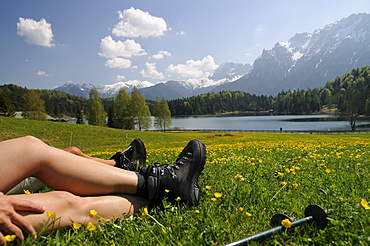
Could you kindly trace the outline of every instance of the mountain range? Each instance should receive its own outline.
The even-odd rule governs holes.
[[[295,35],[286,42],[278,42],[271,50],[263,50],[262,54],[254,61],[253,65],[229,62],[221,65],[210,76],[200,79],[192,79],[180,81],[171,81],[155,84],[145,81],[138,81],[120,82],[112,85],[72,84],[66,84],[55,89],[77,96],[88,98],[89,90],[93,87],[97,88],[101,97],[114,97],[122,86],[129,92],[136,86],[146,99],[154,99],[158,96],[168,100],[192,96],[210,92],[227,91],[242,91],[258,95],[275,95],[282,91],[324,87],[325,83],[347,73],[355,68],[370,65],[370,14],[361,13],[351,15],[336,22],[316,30],[312,33],[300,33]]]

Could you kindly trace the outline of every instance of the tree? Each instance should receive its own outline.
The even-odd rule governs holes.
[[[23,107],[23,111],[22,116],[27,119],[38,120],[46,120],[47,116],[45,112],[45,104],[44,102],[37,93],[33,90],[29,90],[26,94],[23,95],[23,103],[24,101]]]
[[[360,114],[364,113],[365,109],[365,101],[363,93],[359,90],[355,89],[350,89],[345,92],[344,97],[344,103],[342,104],[340,109],[342,113],[344,113],[348,120],[350,124],[352,132],[356,130],[356,124],[360,115]]]
[[[110,127],[114,128],[116,127],[115,118],[114,109],[114,105],[110,105],[107,110],[107,118],[108,118],[107,122],[107,126]]]
[[[79,105],[77,106],[76,115],[76,124],[84,124],[83,120],[83,116],[82,111]]]
[[[102,101],[96,88],[92,88],[89,94],[89,98],[87,108],[87,117],[89,125],[104,126],[106,123],[106,115]]]
[[[154,125],[155,127],[164,131],[171,126],[172,122],[171,116],[171,112],[170,111],[166,100],[162,98],[158,97],[156,97],[156,101],[154,105],[153,112],[154,117],[155,115]]]
[[[130,130],[134,129],[135,126],[132,115],[133,115],[131,107],[131,100],[130,96],[124,88],[121,88],[115,98],[114,111],[114,127],[122,129],[126,129]]]
[[[140,132],[142,128],[147,129],[149,129],[152,123],[150,111],[148,106],[145,101],[145,99],[140,92],[135,86],[131,94],[131,108],[133,115],[134,124],[138,126]]]
[[[9,97],[9,89],[7,88],[1,89],[0,87],[0,115],[3,116],[14,117],[15,115],[15,108],[11,101]]]

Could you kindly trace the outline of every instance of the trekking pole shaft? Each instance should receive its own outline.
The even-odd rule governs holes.
[[[264,239],[277,233],[285,228],[284,226],[278,226],[271,229],[265,231],[248,237],[231,243],[224,246],[248,245],[247,244],[252,241],[256,241]],[[311,216],[309,216],[302,219],[295,221],[291,223],[291,228],[295,227],[313,220],[314,218]]]

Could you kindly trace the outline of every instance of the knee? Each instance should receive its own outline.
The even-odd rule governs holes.
[[[29,135],[27,136],[26,136],[18,138],[18,142],[19,141],[28,145],[42,144],[46,144],[43,141],[33,136]]]
[[[76,147],[71,147],[64,149],[64,150],[68,152],[76,155],[80,155],[82,153],[80,149]]]
[[[51,191],[53,192],[49,192],[49,195],[53,197],[56,201],[59,201],[64,204],[63,205],[64,207],[69,209],[74,208],[79,208],[81,204],[81,197],[75,195],[69,192],[65,191]]]

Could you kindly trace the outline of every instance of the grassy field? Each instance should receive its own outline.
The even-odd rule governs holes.
[[[148,154],[148,163],[159,162],[171,164],[190,139],[201,139],[207,145],[207,164],[199,182],[203,188],[200,205],[195,208],[184,208],[168,206],[163,210],[150,210],[150,217],[138,214],[123,221],[113,221],[98,227],[92,232],[83,227],[79,229],[69,228],[57,231],[47,236],[41,236],[35,241],[29,237],[23,245],[43,244],[50,245],[221,245],[235,241],[271,228],[269,219],[276,213],[283,213],[301,220],[304,216],[304,209],[310,204],[317,204],[326,209],[335,209],[329,216],[328,226],[322,231],[308,224],[275,235],[265,240],[261,245],[370,245],[370,210],[360,204],[361,198],[370,201],[369,142],[370,134],[330,135],[243,133],[220,134],[208,133],[165,133],[130,131],[63,123],[41,122],[0,117],[0,140],[29,135],[34,135],[49,144],[61,148],[75,146],[96,157],[108,158],[117,151],[127,146],[133,138],[141,138],[146,145]]]

